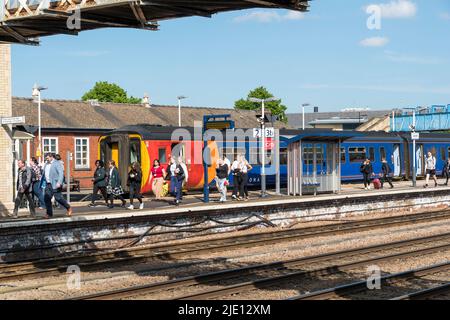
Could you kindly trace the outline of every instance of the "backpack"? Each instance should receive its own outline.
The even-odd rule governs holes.
[[[26,169],[31,171],[31,183],[33,183],[37,181],[37,178],[36,173],[33,168],[26,167],[28,168]]]
[[[177,165],[177,167],[179,170],[180,171],[176,174],[177,176],[177,178],[180,182],[180,180],[184,180],[185,178],[185,173],[182,166],[181,165]]]

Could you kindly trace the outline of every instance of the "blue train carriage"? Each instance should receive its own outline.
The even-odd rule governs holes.
[[[374,172],[377,176],[381,173],[381,162],[382,158],[386,159],[393,173],[394,177],[404,177],[406,167],[404,164],[406,159],[404,152],[404,141],[399,135],[383,132],[365,132],[363,136],[355,137],[344,141],[341,145],[341,181],[354,181],[364,179],[360,171],[360,167],[363,161],[367,158],[371,160],[373,166]]]
[[[426,173],[425,170],[425,159],[428,152],[431,152],[436,158],[436,171],[437,175],[442,175],[442,170],[445,162],[450,156],[450,133],[430,133],[422,132],[416,143],[415,158],[416,156],[416,177],[424,177]],[[399,134],[405,142],[405,154],[407,154],[407,159],[413,159],[409,155],[413,154],[413,142],[411,138],[411,133],[407,132]],[[408,169],[405,177],[409,178],[412,176],[413,164],[407,161],[406,165]]]

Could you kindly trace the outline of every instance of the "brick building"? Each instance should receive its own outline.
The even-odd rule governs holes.
[[[81,188],[91,188],[90,180],[93,175],[95,162],[98,157],[98,140],[101,135],[113,129],[128,125],[145,124],[178,126],[178,106],[171,106],[131,104],[98,103],[62,100],[44,100],[41,107],[42,118],[42,153],[50,152],[59,153],[65,162],[67,151],[71,152],[73,156],[71,163],[71,176],[75,179],[80,181]],[[36,154],[38,143],[38,119],[37,104],[30,99],[24,98],[12,98],[12,104],[13,116],[26,116],[26,124],[16,128],[35,135],[34,139],[30,142],[28,148],[26,140],[22,140],[22,145],[18,147],[17,157],[27,159]],[[182,107],[182,126],[194,126],[194,121],[202,121],[204,115],[219,114],[230,114],[238,128],[250,128],[259,126],[255,112],[251,111],[217,108],[191,107]],[[284,124],[277,124],[278,128]]]

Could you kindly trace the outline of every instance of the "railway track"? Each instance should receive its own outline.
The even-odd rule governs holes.
[[[233,280],[238,283],[227,285],[215,289],[201,290],[192,294],[174,297],[176,299],[185,300],[208,299],[228,296],[246,291],[277,285],[284,281],[308,277],[333,274],[382,261],[393,260],[412,256],[430,254],[450,249],[450,234],[420,238],[390,243],[349,250],[341,251],[291,260],[251,266],[188,277],[162,282],[87,295],[73,298],[75,300],[81,299],[86,300],[96,300],[119,299],[163,293],[174,289],[178,290],[189,287],[206,285],[211,286],[217,283],[223,284],[224,282]],[[294,270],[299,266],[314,266],[313,270]],[[242,279],[257,275],[257,280],[246,281]],[[277,275],[264,275],[264,271],[270,273],[275,271]],[[419,248],[412,250],[407,250],[414,246]],[[390,254],[379,254],[390,250]],[[335,264],[341,259],[341,263]]]
[[[450,292],[450,282],[445,283],[445,284],[422,290],[406,294],[407,295],[398,296],[391,299],[389,300],[422,300],[442,295],[448,295]]]
[[[371,291],[367,285],[367,281],[358,281],[352,283],[314,292],[291,298],[290,300],[320,300],[345,298],[355,294],[366,294]],[[448,260],[447,262],[422,268],[399,273],[391,274],[380,278],[381,290],[385,295],[389,295],[389,291],[393,289],[390,286],[402,281],[413,278],[420,278],[432,274],[449,271],[450,267],[450,263]],[[446,291],[446,292],[450,291],[449,282],[447,284],[425,289],[417,292],[400,296],[393,299],[400,300],[411,298],[416,298],[420,299]],[[377,292],[378,290],[371,290]]]
[[[295,241],[308,238],[358,232],[435,221],[450,219],[450,211],[437,211],[410,215],[331,224],[329,225],[276,231],[272,232],[251,234],[213,239],[190,241],[179,244],[154,245],[128,249],[122,249],[86,255],[80,255],[32,261],[27,261],[11,264],[0,264],[0,281],[6,281],[56,275],[66,272],[68,266],[76,264],[84,271],[95,270],[115,265],[141,263],[151,260],[173,260],[206,253],[219,252],[245,248],[250,248],[291,241]]]

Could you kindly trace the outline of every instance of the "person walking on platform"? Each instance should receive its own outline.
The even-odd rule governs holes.
[[[221,202],[225,202],[227,201],[226,196],[227,198],[227,185],[228,185],[227,181],[229,169],[228,166],[223,159],[219,159],[216,166],[216,179],[217,187],[221,196],[219,201]]]
[[[93,186],[93,190],[91,203],[89,204],[90,208],[95,206],[95,200],[99,191],[102,195],[105,201],[105,205],[108,205],[108,198],[106,189],[107,183],[107,176],[106,171],[104,167],[104,163],[102,160],[98,160],[95,162],[96,168],[93,179],[92,178]]]
[[[366,159],[361,165],[360,167],[360,171],[363,175],[364,184],[365,190],[370,190],[371,188],[370,186],[371,182],[370,178],[374,175],[373,171],[373,167],[371,163],[370,159]]]
[[[427,156],[425,160],[426,179],[426,183],[424,187],[425,188],[429,187],[428,186],[430,176],[431,176],[435,183],[435,187],[439,186],[438,185],[436,175],[436,159],[432,154],[431,152],[428,152]]]
[[[240,187],[242,183],[242,176],[240,160],[240,155],[237,155],[237,156],[232,165],[231,166],[231,171],[233,178],[233,188],[232,199],[237,200],[238,200],[238,194],[241,187]]]
[[[175,189],[174,187],[175,195],[175,205],[179,205],[179,204],[182,199],[182,190],[183,182],[184,182],[186,178],[186,174],[185,169],[186,167],[182,161],[181,157],[179,157],[177,162],[175,162],[175,169],[173,173],[174,173],[175,177]]]
[[[395,188],[394,187],[392,183],[392,180],[390,176],[391,170],[389,165],[385,158],[382,158],[382,173],[381,184],[381,188],[383,188],[385,182],[388,182],[391,188]]]
[[[177,166],[175,158],[171,157],[169,161],[169,163],[167,171],[168,180],[170,181],[170,187],[169,192],[171,196],[175,197],[176,193],[175,191],[177,183],[177,179],[175,171],[176,171]]]
[[[60,161],[56,160],[54,153],[50,153],[46,155],[47,162],[44,168],[44,172],[46,184],[45,193],[44,197],[47,213],[45,217],[47,219],[53,217],[52,198],[54,197],[57,202],[66,208],[68,217],[72,215],[72,209],[68,202],[64,199],[62,194],[62,190],[64,179],[64,170],[63,166]]]
[[[248,201],[249,197],[248,188],[248,172],[253,169],[252,168],[252,167],[246,159],[244,155],[241,155],[240,159],[241,175],[241,179],[239,196],[240,198],[246,200],[244,201]]]
[[[38,161],[35,157],[32,157],[31,168],[34,172],[35,180],[32,187],[34,196],[38,199],[39,207],[39,209],[45,209],[44,192],[43,188],[42,187],[42,169]]]
[[[107,188],[107,192],[110,203],[108,207],[111,209],[114,208],[114,198],[118,198],[122,203],[121,207],[125,209],[126,203],[123,197],[123,193],[124,194],[119,173],[114,160],[110,160],[108,163],[107,180],[108,181]]]
[[[154,160],[153,167],[151,171],[152,185],[152,190],[154,194],[156,199],[159,200],[162,198],[164,181],[164,177],[167,175],[166,171],[161,165],[160,161],[158,159]]]
[[[130,206],[127,208],[134,211],[134,207],[133,202],[134,198],[137,198],[140,204],[139,207],[140,210],[144,209],[144,204],[142,198],[141,191],[142,175],[142,171],[140,166],[138,162],[134,162],[131,167],[131,169],[128,174],[128,177],[127,186],[129,186],[130,202]]]
[[[448,158],[445,163],[443,168],[443,172],[442,174],[445,179],[446,177],[446,182],[443,184],[446,186],[448,186],[448,182],[450,178],[450,158]]]
[[[34,175],[31,168],[27,167],[24,160],[18,160],[18,170],[17,181],[16,185],[17,191],[13,213],[13,218],[18,218],[18,210],[22,201],[24,196],[25,196],[28,202],[31,217],[35,218],[35,207],[33,198],[32,194],[32,178]]]

